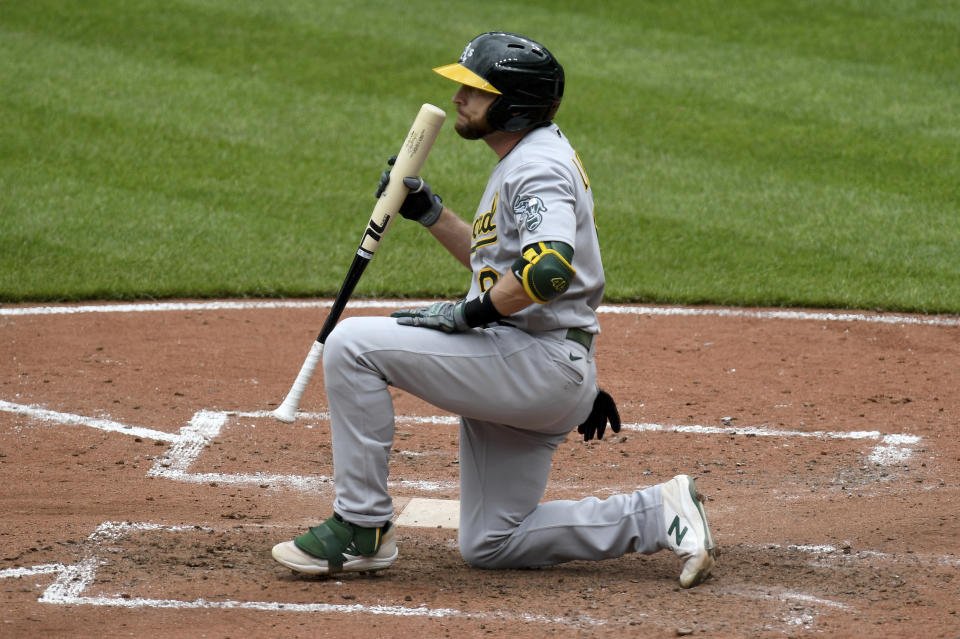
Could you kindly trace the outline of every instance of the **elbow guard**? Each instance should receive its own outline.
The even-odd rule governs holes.
[[[573,248],[563,242],[539,242],[525,247],[523,255],[514,262],[511,270],[532,300],[540,304],[546,303],[565,292],[575,274],[575,270],[572,266]]]

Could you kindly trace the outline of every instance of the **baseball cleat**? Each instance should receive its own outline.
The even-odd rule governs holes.
[[[314,575],[323,575],[344,572],[377,571],[390,567],[398,557],[394,526],[390,522],[379,528],[364,528],[344,521],[338,514],[312,529],[292,541],[282,542],[273,547],[272,556],[279,563],[297,572]]]
[[[684,588],[690,588],[703,582],[709,575],[719,553],[712,536],[703,504],[704,498],[697,488],[693,479],[687,475],[678,475],[661,486],[664,518],[664,528],[667,539],[667,547],[674,551],[685,562],[680,577],[680,585]]]

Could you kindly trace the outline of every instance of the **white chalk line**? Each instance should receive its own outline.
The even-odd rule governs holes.
[[[0,579],[13,578],[22,578],[32,576],[48,574],[58,574],[64,571],[66,566],[60,563],[50,563],[46,564],[41,564],[31,567],[11,568],[0,570]]]
[[[840,565],[861,564],[869,567],[876,566],[878,562],[885,563],[923,565],[929,567],[945,567],[953,569],[960,566],[960,559],[952,555],[904,554],[893,554],[870,550],[853,550],[848,547],[839,547],[831,545],[783,545],[775,543],[766,544],[743,544],[749,551],[755,553],[784,548],[788,550],[815,557],[818,564],[824,561]],[[808,606],[819,608],[829,608],[846,612],[856,612],[857,608],[853,605],[790,590],[773,588],[768,585],[759,587],[751,584],[741,584],[721,587],[724,593],[751,598],[757,600],[770,600],[788,602],[804,606],[798,610],[795,606],[783,620],[790,626],[800,625],[808,627],[813,625],[818,610],[810,610]]]
[[[188,468],[218,434],[231,416],[254,418],[270,417],[270,411],[198,411],[187,426],[182,427],[178,434],[128,425],[108,419],[89,417],[46,409],[35,405],[26,405],[0,400],[0,411],[22,415],[45,424],[87,427],[108,432],[115,432],[142,438],[169,442],[173,445],[157,459],[147,475],[187,483],[204,484],[215,483],[266,486],[283,486],[305,492],[319,492],[329,489],[333,482],[333,477],[323,475],[304,476],[261,472],[233,474],[221,473],[189,473]],[[456,482],[399,479],[388,482],[391,487],[430,492],[454,490],[458,487]],[[427,423],[452,424],[458,421],[448,416],[400,416],[396,418],[398,423],[422,424]],[[329,413],[300,413],[299,418],[329,421]]]
[[[107,419],[89,417],[68,413],[50,410],[34,405],[26,405],[0,400],[0,411],[23,415],[31,419],[43,422],[65,425],[89,427],[108,432],[115,432],[149,439],[172,442],[178,441],[178,436],[167,432],[124,424]]]
[[[147,475],[183,482],[283,485],[305,491],[316,491],[329,486],[333,478],[322,476],[310,477],[261,473],[232,475],[219,473],[192,473],[187,470],[232,417],[253,419],[270,418],[270,411],[198,411],[176,437],[161,431],[138,430],[109,420],[84,418],[80,416],[2,402],[0,409],[27,415],[42,421],[78,425],[172,441],[172,445],[150,470]],[[97,562],[86,560],[74,566],[63,568],[59,579],[44,593],[41,602],[135,608],[228,608],[274,611],[349,613],[404,616],[473,616],[457,610],[335,604],[294,604],[274,602],[210,602],[202,599],[190,601],[120,597],[88,597],[80,594],[96,573]],[[717,427],[698,425],[668,425],[645,423],[624,424],[624,428],[639,432],[662,432],[787,438],[792,437],[849,440],[881,440],[870,455],[872,460],[880,449],[900,451],[894,457],[901,460],[910,454],[907,447],[919,444],[920,436],[905,434],[886,435],[878,431],[806,431],[752,427]],[[459,419],[451,416],[398,416],[397,423],[425,423],[455,425]],[[393,484],[425,491],[457,488],[454,482],[400,482]],[[780,596],[783,600],[803,598],[805,603],[830,604],[813,596],[794,593]],[[437,524],[423,512],[404,522],[417,527],[422,519],[432,527]],[[304,420],[329,421],[329,412],[298,414]],[[810,614],[788,618],[787,623],[809,625],[814,620]],[[104,525],[93,536],[105,537],[114,534],[114,529]],[[524,620],[545,623],[569,622],[528,616]],[[824,553],[827,546],[810,547],[813,552]],[[55,572],[59,565],[47,565],[43,570]],[[445,526],[456,527],[452,519]],[[804,547],[791,547],[804,551]]]
[[[844,610],[849,610],[851,607],[846,604],[827,599],[815,597],[807,594],[790,591],[779,593],[779,599],[790,601],[795,601]]]
[[[245,601],[229,600],[213,601],[205,599],[186,600],[134,597],[119,595],[86,596],[82,593],[96,580],[97,570],[104,562],[100,557],[103,544],[137,531],[179,532],[212,529],[198,526],[172,526],[147,522],[104,522],[88,537],[86,556],[74,565],[47,564],[29,569],[17,569],[0,572],[0,577],[19,577],[37,574],[59,573],[57,579],[44,590],[38,602],[59,605],[87,605],[103,607],[180,609],[239,609],[263,611],[385,615],[403,617],[445,617],[452,616],[475,619],[504,619],[552,625],[601,626],[606,621],[584,616],[568,619],[528,613],[513,613],[500,610],[478,613],[449,608],[433,608],[422,606],[343,604],[314,603],[310,604],[267,601]]]
[[[810,431],[779,429],[770,429],[762,426],[758,427],[720,427],[700,425],[665,425],[650,423],[631,423],[621,425],[625,429],[643,432],[663,432],[709,434],[721,434],[766,437],[788,437],[830,439],[879,439],[888,440],[888,444],[900,443],[906,445],[913,445],[919,442],[921,438],[915,435],[903,434],[885,435],[879,431]]]
[[[299,309],[331,308],[333,300],[283,300],[241,301],[215,300],[210,301],[126,303],[67,306],[48,306],[0,308],[0,316],[63,315],[95,313],[132,313],[186,311]],[[350,300],[346,308],[384,308],[388,309],[427,305],[436,300],[400,300],[396,301],[376,300]]]
[[[189,467],[213,439],[218,436],[230,416],[261,418],[270,417],[270,411],[238,412],[199,411],[180,432],[182,440],[175,443],[151,468],[147,475],[178,481],[193,483],[253,484],[260,486],[280,485],[306,492],[316,492],[327,489],[333,484],[333,478],[325,475],[303,476],[265,473],[261,472],[236,474],[214,473],[188,473]],[[441,482],[422,480],[391,480],[387,486],[426,491],[452,490],[458,486],[455,482]],[[329,413],[307,413],[299,415],[308,419],[329,419]],[[397,422],[404,423],[407,416],[397,416]],[[411,416],[409,421],[416,422],[424,418]]]
[[[877,560],[889,562],[912,563],[919,563],[934,566],[960,567],[960,559],[952,555],[931,555],[918,553],[900,554],[894,554],[871,550],[854,550],[848,547],[840,547],[828,544],[822,545],[800,545],[788,544],[785,548],[792,551],[816,555],[820,558],[836,561],[859,560],[870,561]],[[748,545],[748,547],[760,550],[767,549],[779,549],[784,547],[779,544],[767,544],[763,545]]]
[[[0,410],[25,415],[40,421],[82,426],[172,442],[170,447],[148,472],[149,476],[196,483],[222,483],[272,485],[279,484],[302,490],[318,490],[332,483],[332,478],[322,476],[310,477],[261,473],[232,475],[219,473],[191,473],[188,469],[232,418],[269,419],[270,411],[198,411],[177,435],[146,429],[141,429],[101,418],[89,418],[0,400]],[[84,596],[83,591],[95,578],[99,560],[89,557],[74,565],[48,564],[33,568],[31,574],[58,573],[58,579],[46,589],[39,600],[44,603],[128,608],[209,609],[239,609],[312,613],[365,614],[403,616],[455,616],[477,618],[503,618],[507,613],[497,612],[480,615],[452,609],[394,606],[366,606],[359,604],[302,604],[278,602],[210,601],[203,599],[189,601],[121,596]],[[626,429],[641,432],[720,434],[735,436],[792,437],[831,439],[881,440],[877,448],[913,446],[921,440],[919,436],[907,434],[885,435],[879,431],[805,431],[751,427],[717,427],[697,425],[670,425],[637,423],[623,425]],[[99,543],[129,531],[153,529],[178,530],[193,527],[172,527],[153,524],[115,524],[107,521],[90,536]],[[451,416],[397,416],[398,423],[425,423],[455,425],[459,419]],[[541,615],[515,614],[508,618],[545,624],[571,624],[571,619],[551,619]],[[439,482],[397,482],[397,485],[427,491],[457,487]],[[801,600],[805,603],[826,606],[836,603],[799,593],[781,595],[780,600]],[[811,625],[815,617],[805,613],[786,618],[788,625]],[[298,414],[304,420],[329,421],[329,412]],[[579,618],[572,622],[582,625],[601,625],[603,620]],[[25,576],[24,569],[12,569],[16,572],[2,572],[0,576]],[[811,549],[822,554],[826,547],[820,546]],[[744,596],[757,598],[748,592],[732,593]],[[409,525],[421,525],[416,520]]]
[[[666,316],[705,316],[730,318],[788,320],[808,320],[834,322],[854,322],[953,327],[960,326],[960,318],[940,315],[923,316],[877,315],[861,313],[849,313],[806,311],[765,311],[741,309],[717,308],[667,307],[632,306],[610,306],[602,305],[597,309],[597,313]]]
[[[622,424],[623,428],[640,432],[665,432],[707,434],[720,434],[763,437],[789,437],[846,440],[856,440],[865,439],[880,440],[879,444],[873,448],[868,458],[873,463],[885,466],[905,463],[912,455],[913,449],[921,440],[920,436],[909,434],[884,434],[879,431],[809,431],[774,429],[763,427],[718,427],[698,425],[666,425],[642,423],[638,424]]]
[[[107,522],[102,523],[88,536],[84,556],[78,563],[70,565],[58,563],[0,570],[0,579],[56,574],[56,580],[43,591],[37,601],[55,605],[87,605],[101,607],[172,609],[237,609],[282,612],[386,615],[401,617],[437,617],[452,616],[476,619],[502,619],[549,624],[601,626],[606,620],[587,617],[567,618],[521,613],[506,612],[501,610],[478,613],[449,608],[432,608],[420,606],[311,603],[307,604],[272,601],[247,601],[229,600],[213,601],[202,598],[190,600],[132,597],[128,594],[91,596],[82,594],[96,580],[98,568],[106,562],[100,558],[105,544],[139,531],[158,531],[169,533],[215,530],[211,527],[188,525],[170,525],[147,522]],[[724,593],[759,601],[778,601],[847,612],[857,610],[849,604],[788,589],[770,589],[742,584],[721,589]],[[787,545],[786,549],[810,555],[841,554],[846,561],[901,561],[902,557],[874,551],[862,551],[850,554],[832,545]],[[794,612],[783,620],[789,624],[810,625],[815,619],[808,611]],[[747,546],[755,552],[784,548],[779,543]],[[934,559],[940,565],[956,565],[955,558],[939,557]],[[238,533],[235,526],[223,532]],[[262,527],[258,524],[239,528]]]
[[[172,446],[155,462],[147,475],[188,483],[216,483],[267,486],[284,486],[305,492],[317,492],[329,488],[333,481],[332,477],[324,475],[306,476],[260,472],[234,474],[189,472],[189,468],[214,438],[218,436],[230,417],[267,418],[270,411],[198,411],[187,426],[182,427],[177,435],[160,431],[142,428],[100,418],[91,418],[0,400],[0,410],[24,415],[42,422],[81,426],[170,442]],[[904,462],[911,455],[913,447],[922,440],[919,436],[908,434],[884,434],[879,431],[809,431],[774,429],[762,427],[717,427],[698,425],[666,425],[646,423],[626,423],[622,428],[639,432],[654,432],[737,435],[742,436],[816,438],[825,439],[873,439],[881,442],[871,450],[869,460],[882,465]],[[391,481],[390,486],[429,492],[456,490],[456,482],[400,479]],[[399,415],[397,423],[454,425],[459,421],[454,416],[409,416]],[[329,421],[329,413],[299,413],[301,419]]]
[[[749,585],[725,586],[721,588],[722,593],[750,599],[754,601],[772,601],[790,605],[791,610],[785,614],[780,620],[789,627],[802,626],[806,629],[811,629],[814,625],[821,608],[828,608],[845,612],[856,612],[855,608],[843,603],[807,594],[784,589],[772,589],[766,586],[760,587]]]
[[[919,316],[887,315],[847,312],[837,312],[757,310],[720,308],[666,307],[621,305],[600,305],[596,311],[601,314],[624,314],[662,316],[708,316],[728,318],[793,320],[809,320],[835,322],[854,322],[953,327],[960,326],[960,318],[943,315]],[[332,300],[215,300],[209,301],[127,303],[66,306],[48,306],[0,308],[0,316],[64,315],[92,313],[127,313],[186,311],[297,309],[326,308],[332,307]],[[390,309],[423,306],[437,300],[351,300],[346,308],[363,309]]]
[[[203,484],[216,483],[267,486],[283,486],[304,492],[319,492],[329,489],[334,479],[326,474],[309,476],[260,472],[235,474],[189,472],[190,467],[232,417],[251,418],[269,418],[270,411],[219,411],[199,410],[177,434],[124,424],[108,419],[88,417],[0,400],[0,410],[26,416],[44,423],[79,426],[157,440],[171,442],[171,446],[155,462],[148,472],[148,476],[189,483]],[[719,427],[699,425],[667,425],[648,423],[625,423],[622,428],[638,432],[687,433],[703,435],[716,434],[763,437],[871,440],[880,440],[868,456],[871,461],[882,465],[900,463],[909,458],[922,437],[910,434],[884,434],[879,431],[810,431],[775,429],[763,427]],[[449,491],[458,489],[457,482],[401,479],[389,482],[390,487],[427,492]],[[452,416],[429,416],[401,415],[396,417],[397,424],[430,424],[455,425],[459,420]],[[329,412],[297,414],[302,420],[329,421]]]

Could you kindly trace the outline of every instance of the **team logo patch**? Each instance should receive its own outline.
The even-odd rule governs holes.
[[[542,200],[536,196],[517,196],[514,201],[513,207],[516,218],[518,227],[523,226],[529,231],[533,231],[539,227],[543,219],[543,215],[547,210]]]

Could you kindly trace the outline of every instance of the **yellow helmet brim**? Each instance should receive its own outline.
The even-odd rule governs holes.
[[[491,84],[474,72],[459,63],[454,63],[434,68],[433,71],[444,77],[464,85],[470,86],[480,90],[495,94],[501,94],[501,92]]]

